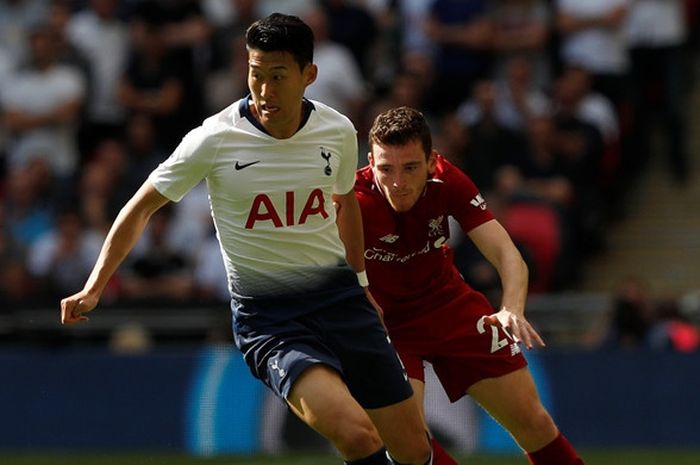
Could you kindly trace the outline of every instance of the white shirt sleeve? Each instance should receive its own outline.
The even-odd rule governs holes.
[[[355,181],[355,175],[358,165],[358,145],[356,132],[354,128],[346,130],[346,138],[343,146],[343,150],[340,168],[333,191],[336,194],[345,195],[353,189]]]
[[[149,176],[149,180],[157,190],[171,201],[178,202],[208,174],[218,154],[220,137],[212,136],[201,125],[187,134],[167,160],[160,164]]]

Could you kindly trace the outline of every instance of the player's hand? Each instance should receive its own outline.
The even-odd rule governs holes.
[[[61,311],[61,322],[65,325],[74,324],[90,320],[84,315],[95,308],[98,302],[98,298],[84,291],[82,291],[70,296],[62,299],[60,303]]]
[[[511,335],[516,342],[522,341],[527,349],[532,349],[534,344],[536,344],[541,347],[545,346],[544,341],[537,332],[524,317],[516,314],[503,307],[499,312],[484,317],[484,323],[489,325],[498,326],[502,328]]]

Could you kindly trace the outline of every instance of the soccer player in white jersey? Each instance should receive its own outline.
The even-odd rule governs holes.
[[[251,25],[246,34],[249,64],[249,95],[210,118],[186,136],[170,157],[159,166],[121,211],[108,234],[96,264],[83,290],[60,301],[63,324],[87,321],[86,313],[94,309],[108,280],[137,241],[151,215],[169,201],[178,201],[192,188],[206,178],[213,217],[226,267],[232,301],[234,338],[252,373],[288,403],[301,419],[332,442],[348,464],[362,465],[431,464],[431,446],[405,373],[380,320],[377,307],[367,289],[364,260],[361,215],[353,190],[358,153],[355,129],[347,118],[321,103],[304,100],[304,89],[314,81],[318,70],[313,63],[313,32],[298,17],[274,14]],[[333,202],[342,207],[337,215]]]

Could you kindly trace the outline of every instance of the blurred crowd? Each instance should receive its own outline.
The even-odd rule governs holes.
[[[628,349],[670,350],[685,353],[700,350],[700,291],[690,292],[680,298],[672,296],[656,295],[650,283],[638,278],[628,278],[618,287],[613,300],[613,310],[611,316],[610,330],[603,342],[610,347]]]
[[[432,125],[437,149],[473,177],[493,211],[515,238],[531,268],[531,293],[566,289],[580,278],[582,259],[604,249],[607,226],[624,216],[626,199],[647,165],[653,134],[659,133],[669,175],[680,188],[689,182],[686,97],[694,83],[692,71],[698,44],[698,0],[61,0],[0,0],[0,307],[5,311],[42,301],[56,307],[59,298],[79,290],[87,278],[108,228],[123,204],[192,126],[247,94],[244,34],[249,23],[276,10],[298,15],[313,28],[317,41],[314,60],[319,66],[318,80],[308,88],[307,97],[325,102],[349,116],[358,129],[362,153],[366,153],[366,133],[375,115],[391,106],[410,105],[424,112]],[[224,270],[209,214],[206,191],[201,185],[180,202],[157,212],[140,243],[112,280],[104,296],[104,303],[228,302]],[[468,281],[485,293],[498,288],[497,276],[462,237],[454,240],[459,265]]]

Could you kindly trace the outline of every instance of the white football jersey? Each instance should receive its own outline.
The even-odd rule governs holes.
[[[201,126],[188,133],[169,158],[151,173],[149,180],[159,192],[172,201],[178,201],[202,179],[206,179],[212,215],[220,242],[230,288],[234,298],[269,297],[318,291],[325,286],[329,278],[341,270],[347,274],[344,248],[335,223],[336,215],[332,200],[332,193],[345,194],[353,189],[358,157],[356,131],[349,119],[321,102],[305,100],[305,120],[301,128],[289,139],[278,139],[269,135],[250,113],[247,97],[205,120]]]

